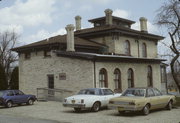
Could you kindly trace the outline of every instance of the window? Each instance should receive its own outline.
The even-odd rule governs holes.
[[[147,48],[145,43],[143,43],[142,46],[142,57],[147,57]]]
[[[104,89],[102,90],[105,96],[106,95],[113,95],[114,94],[112,90],[108,89]]]
[[[161,96],[162,95],[160,91],[155,88],[153,90],[155,94],[155,96]]]
[[[147,71],[147,86],[149,87],[153,87],[153,81],[152,72],[152,68],[149,64]]]
[[[124,45],[125,49],[125,53],[126,55],[130,55],[130,43],[127,39],[125,42],[125,47]]]
[[[147,97],[150,97],[155,96],[154,91],[153,93],[152,89],[148,89],[147,92]]]
[[[134,74],[132,69],[130,69],[132,68],[128,69],[128,88],[134,87]]]
[[[30,53],[25,53],[25,59],[30,59],[31,55]]]
[[[13,91],[8,91],[7,96],[14,96],[14,95]]]
[[[102,68],[99,73],[99,83],[100,85],[98,86],[103,87],[108,87],[107,77],[107,73],[106,69]]]
[[[54,95],[54,89],[53,91],[54,87],[54,75],[53,74],[51,75],[47,75],[48,79],[48,88],[51,90],[48,90],[48,94],[52,96]]]
[[[51,57],[51,51],[49,50],[45,50],[44,53],[44,57]]]
[[[117,67],[114,71],[114,78],[115,88],[115,92],[121,92],[122,91],[121,88],[121,73],[119,69]]]

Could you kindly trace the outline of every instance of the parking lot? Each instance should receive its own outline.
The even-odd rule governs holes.
[[[35,119],[46,119],[49,121],[56,121],[60,123],[111,123],[139,123],[179,123],[180,121],[180,108],[175,108],[170,111],[164,109],[160,110],[152,111],[148,116],[144,116],[139,113],[128,113],[124,115],[120,115],[117,111],[118,110],[107,110],[103,109],[98,112],[83,111],[79,113],[74,112],[74,110],[70,108],[65,108],[63,107],[61,102],[47,101],[49,102],[35,102],[35,104],[30,106],[22,105],[24,106],[17,106],[10,108],[8,108],[0,107],[0,115],[7,116],[17,117],[26,120],[26,119],[31,118],[35,121],[37,120]],[[4,123],[1,117],[0,119],[0,123]],[[11,123],[10,121],[6,120],[7,123]],[[24,121],[19,123],[27,123]]]

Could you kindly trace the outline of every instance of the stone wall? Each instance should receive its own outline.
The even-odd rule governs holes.
[[[108,87],[112,89],[113,90],[115,89],[114,78],[114,70],[118,67],[121,72],[121,78],[122,86],[122,90],[124,90],[128,88],[127,73],[128,69],[131,68],[133,69],[134,73],[134,86],[137,87],[147,87],[147,66],[150,65],[152,66],[153,76],[153,86],[161,90],[160,66],[159,64],[155,64],[137,63],[121,63],[97,62],[96,65],[96,87],[99,87],[99,72],[101,68],[105,68],[107,70],[108,76]]]
[[[102,43],[108,46],[109,48],[109,52],[111,53],[113,52],[119,54],[124,54],[125,52],[124,42],[127,40],[129,40],[130,44],[130,48],[131,54],[133,57],[138,57],[138,44],[139,46],[139,57],[142,57],[142,44],[145,43],[146,43],[147,49],[147,57],[150,58],[157,58],[157,46],[156,42],[149,40],[139,39],[138,42],[134,40],[136,39],[134,38],[124,36],[120,36],[116,39],[112,39],[112,36],[106,36],[104,37],[91,39],[94,41],[99,42],[97,43]]]
[[[37,92],[36,88],[41,88],[48,87],[48,79],[47,75],[52,74],[54,75],[54,84],[55,88],[61,89],[65,89],[73,91],[72,95],[73,94],[78,93],[76,92],[83,88],[93,87],[94,81],[94,75],[93,62],[85,60],[79,59],[75,59],[62,57],[58,57],[54,56],[45,58],[43,54],[43,52],[39,52],[35,53],[31,53],[31,59],[25,60],[24,58],[24,54],[21,54],[19,60],[19,78],[20,84],[19,82],[20,89],[26,93],[32,94],[36,94]],[[61,73],[66,73],[66,80],[60,80],[59,78],[59,74]]]

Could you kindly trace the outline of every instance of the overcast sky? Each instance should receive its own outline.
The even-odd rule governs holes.
[[[10,30],[14,29],[21,36],[19,40],[21,45],[27,44],[47,38],[53,36],[66,33],[65,29],[64,29],[67,24],[74,24],[75,22],[74,17],[79,14],[82,18],[82,27],[84,28],[91,27],[91,24],[87,21],[90,19],[104,16],[104,10],[108,8],[113,9],[113,15],[132,20],[138,22],[132,26],[133,28],[139,30],[139,17],[146,17],[148,20],[148,32],[156,34],[166,36],[163,32],[165,31],[158,28],[154,23],[156,11],[166,0],[2,0],[0,3],[0,32],[6,30]]]

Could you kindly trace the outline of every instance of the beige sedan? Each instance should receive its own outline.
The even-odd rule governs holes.
[[[164,108],[168,108],[166,109],[170,110],[172,109],[172,105],[176,102],[175,100],[175,96],[171,95],[162,95],[160,91],[158,89],[154,88],[129,88],[120,96],[122,97],[112,98],[109,102],[109,107],[115,107],[120,112],[118,113],[123,113],[126,111],[143,111],[141,112],[145,115],[149,114],[149,111],[155,109]]]

